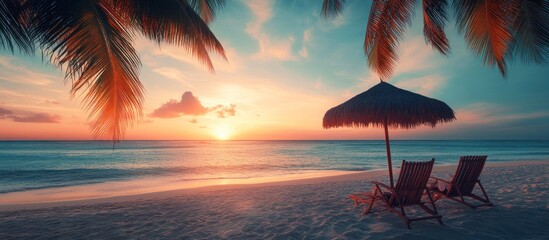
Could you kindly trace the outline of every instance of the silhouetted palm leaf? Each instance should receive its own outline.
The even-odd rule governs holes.
[[[206,65],[210,71],[214,72],[214,68],[209,55],[208,50],[215,51],[226,59],[223,47],[210,30],[207,25],[194,10],[192,6],[186,0],[143,0],[127,2],[116,6],[133,21],[133,25],[147,37],[159,43],[165,42],[182,46],[192,53],[198,60]],[[223,2],[218,0],[212,2]]]
[[[123,0],[2,0],[0,4],[0,45],[11,50],[16,46],[31,53],[35,40],[54,65],[66,69],[66,78],[72,80],[72,94],[81,94],[90,118],[92,131],[97,138],[108,137],[116,142],[123,137],[126,127],[136,122],[142,115],[143,87],[138,77],[140,62],[137,54],[132,45],[132,35],[136,32],[140,32],[159,43],[163,42],[172,43],[186,48],[213,72],[214,69],[208,54],[209,49],[215,51],[225,58],[224,49],[206,24],[215,18],[214,10],[223,6],[225,0],[137,0],[133,1]]]
[[[453,0],[458,30],[465,35],[469,48],[482,57],[485,63],[489,65],[497,64],[502,75],[506,75],[506,60],[511,58],[511,52],[521,56],[524,61],[533,61],[537,63],[545,63],[547,59],[549,42],[549,4],[547,0]],[[397,59],[397,51],[398,45],[413,9],[413,1],[373,0],[370,13],[364,45],[370,68],[384,78],[391,77]],[[424,35],[428,44],[430,44],[441,53],[446,55],[450,49],[449,43],[444,31],[444,26],[447,20],[447,0],[422,0],[424,23]],[[322,11],[323,17],[332,17],[340,13],[345,2],[341,0],[324,0]]]
[[[448,19],[446,10],[447,4],[447,0],[423,0],[423,12],[424,26],[423,30],[426,41],[430,44],[441,53],[445,55],[449,52],[450,48],[449,43],[444,31],[444,27]]]
[[[549,52],[549,1],[545,0],[523,0],[518,2],[516,19],[514,24],[512,25],[514,30],[514,38],[511,47],[514,53],[520,55],[525,62],[532,61],[536,63],[546,63]]]
[[[16,0],[2,0],[0,3],[0,46],[1,46],[10,50],[13,52],[16,47],[23,52],[30,53],[34,51],[33,44],[31,39],[28,33],[27,28],[23,23],[24,14],[24,10],[20,1]]]
[[[410,23],[411,17],[413,13],[415,0],[386,0],[384,1],[374,1],[370,13],[371,18],[368,23],[364,45],[365,54],[368,55],[368,62],[371,68],[378,73],[381,77],[386,79],[390,77],[394,70],[395,65],[398,59],[397,51],[399,42],[403,37],[407,27]]]
[[[324,0],[323,3],[323,5],[321,11],[321,15],[328,18],[328,17],[332,17],[336,16],[341,13],[342,10],[345,3],[345,0]]]
[[[512,39],[512,35],[510,31],[512,20],[509,16],[513,14],[513,5],[509,1],[487,0],[455,0],[454,5],[456,12],[458,30],[465,33],[465,38],[469,47],[477,54],[482,56],[485,64],[492,65],[497,64],[502,75],[506,76],[506,64],[505,57],[508,51],[509,45]]]
[[[196,12],[198,12],[205,23],[209,23],[213,21],[215,18],[215,10],[223,8],[224,6],[225,1],[223,0],[188,0],[189,4],[194,8]]]
[[[138,68],[140,64],[138,56],[131,44],[131,38],[126,29],[129,24],[129,19],[121,18],[107,1],[81,0],[50,0],[46,1],[36,1],[33,5],[37,14],[32,18],[33,32],[46,52],[51,58],[52,62],[58,65],[67,67],[67,74],[73,81],[71,93],[75,94],[81,90],[86,91],[83,98],[92,123],[91,127],[95,136],[99,138],[107,136],[115,141],[121,139],[127,126],[133,124],[141,115],[143,96],[143,88],[138,78]]]

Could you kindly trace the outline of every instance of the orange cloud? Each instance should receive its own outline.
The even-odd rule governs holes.
[[[17,113],[17,114],[10,110],[4,108],[0,108],[0,119],[10,119],[15,122],[36,123],[60,123],[61,118],[60,116],[55,114],[41,113],[29,112],[21,113],[21,111],[17,111],[20,113]]]
[[[182,96],[180,101],[175,100],[173,99],[168,102],[164,104],[159,108],[155,110],[149,115],[150,117],[165,118],[173,118],[178,117],[182,115],[205,115],[208,111],[194,95],[190,91],[186,91]]]
[[[12,111],[7,109],[1,108],[0,109],[0,119],[5,119],[9,115],[13,113]]]
[[[60,104],[60,102],[56,100],[50,100],[48,99],[44,101],[44,103],[51,104],[55,104],[56,105]]]
[[[8,116],[15,122],[19,122],[38,123],[60,123],[61,117],[58,115],[53,115],[45,113],[35,113],[30,115],[21,117],[19,116]]]
[[[235,116],[236,110],[235,111],[236,106],[235,104],[231,104],[228,106],[218,105],[211,110],[215,110],[219,118],[224,118],[227,116]]]
[[[223,118],[227,116],[235,116],[236,110],[235,111],[236,105],[234,104],[227,106],[220,104],[216,106],[212,107],[204,107],[200,101],[190,91],[186,91],[182,96],[180,101],[175,100],[173,99],[168,102],[164,104],[159,108],[153,111],[149,116],[159,118],[174,118],[178,117],[182,115],[193,115],[195,116],[204,115],[210,112],[214,112],[217,113],[218,117]],[[193,123],[197,123],[196,119],[193,119],[189,122]]]

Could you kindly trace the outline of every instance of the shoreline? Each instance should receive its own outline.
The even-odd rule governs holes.
[[[31,209],[72,206],[122,202],[138,200],[146,200],[170,198],[183,195],[190,195],[198,193],[218,191],[239,189],[260,188],[274,186],[289,186],[330,183],[350,182],[381,177],[387,175],[386,169],[373,169],[375,170],[357,171],[316,171],[311,173],[288,175],[273,177],[266,177],[257,182],[259,178],[241,179],[225,179],[215,180],[218,184],[197,185],[191,187],[162,190],[163,187],[156,188],[156,191],[127,191],[120,195],[98,195],[101,197],[90,197],[74,195],[68,198],[64,197],[48,201],[25,202],[25,198],[35,197],[46,192],[51,191],[57,192],[61,195],[70,192],[71,188],[78,188],[85,189],[90,187],[90,185],[83,185],[75,187],[63,187],[55,190],[47,189],[29,191],[3,194],[0,196],[13,195],[18,195],[16,199],[0,201],[0,211],[14,211],[26,209]],[[497,162],[493,163],[487,162],[484,168],[501,167],[532,165],[545,165],[549,164],[549,160],[514,160],[516,161]],[[433,169],[433,175],[439,172],[446,171],[454,171],[456,164],[447,164],[435,165]],[[395,176],[397,176],[399,168],[395,168]],[[133,181],[134,184],[143,180]],[[113,183],[101,183],[107,185]],[[226,181],[223,183],[218,183],[221,181]]]

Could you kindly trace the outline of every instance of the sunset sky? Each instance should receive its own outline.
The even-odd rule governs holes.
[[[127,130],[126,139],[383,139],[382,128],[342,128],[326,130],[322,128],[322,117],[327,110],[366,90],[380,81],[377,75],[369,71],[362,48],[369,9],[369,1],[349,1],[342,15],[332,20],[320,18],[321,1],[227,1],[226,7],[219,12],[211,28],[227,51],[228,63],[212,53],[216,74],[212,73],[183,49],[167,44],[159,46],[137,35],[135,41],[142,63],[140,78],[146,88],[146,95],[143,121]],[[483,65],[481,59],[468,50],[462,35],[458,34],[452,18],[446,29],[452,49],[448,57],[442,56],[426,45],[422,33],[422,19],[417,11],[412,26],[401,44],[396,72],[388,82],[402,88],[442,100],[456,111],[457,121],[432,128],[426,127],[410,130],[391,130],[392,139],[549,139],[549,68],[545,65],[523,64],[517,60],[509,63],[508,78],[503,78],[497,69]],[[82,108],[80,96],[69,97],[70,82],[65,82],[63,72],[43,61],[40,52],[32,57],[0,49],[0,139],[92,139],[86,112]]]

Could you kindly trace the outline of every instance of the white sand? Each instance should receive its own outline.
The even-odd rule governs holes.
[[[441,226],[435,220],[412,222],[412,230],[408,230],[402,219],[378,206],[379,211],[366,216],[362,216],[362,208],[356,208],[346,196],[352,192],[369,189],[371,180],[388,181],[384,171],[377,171],[320,178],[246,185],[229,185],[162,192],[111,198],[55,203],[0,206],[0,239],[24,238],[99,239],[113,239],[128,238],[149,239],[153,238],[184,239],[324,239],[330,238],[355,239],[371,238],[380,239],[549,239],[549,229],[546,224],[549,219],[549,184],[548,179],[549,161],[523,161],[510,163],[487,164],[480,178],[495,207],[486,207],[473,210],[449,200],[442,200],[436,203],[445,225]],[[455,171],[455,166],[435,166],[433,176],[446,177]]]

